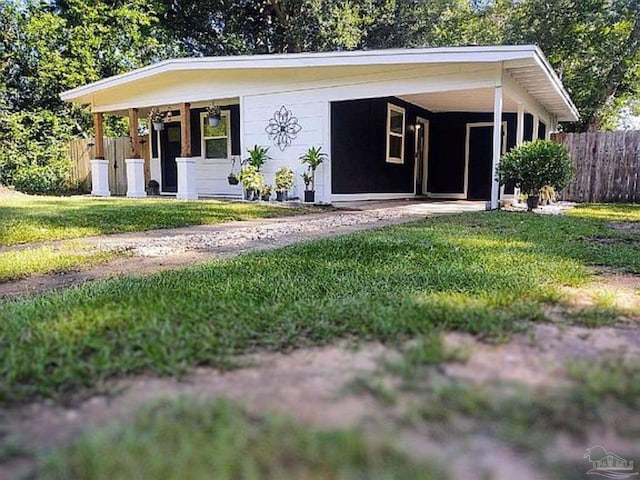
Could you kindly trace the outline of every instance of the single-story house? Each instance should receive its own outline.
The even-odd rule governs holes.
[[[145,196],[145,181],[138,135],[138,118],[146,116],[151,110],[172,113],[161,131],[151,130],[150,178],[159,182],[161,193],[188,199],[204,196],[242,196],[241,185],[229,185],[227,176],[253,145],[268,146],[271,159],[263,168],[267,183],[272,183],[275,170],[287,164],[296,172],[296,184],[291,195],[302,197],[304,187],[300,175],[305,169],[298,158],[312,146],[320,147],[329,157],[317,172],[316,200],[322,203],[353,200],[406,198],[418,195],[430,198],[485,200],[496,209],[501,195],[513,195],[513,188],[500,189],[494,174],[500,155],[513,146],[534,138],[548,138],[560,121],[577,121],[578,111],[541,50],[535,46],[474,46],[449,48],[430,48],[171,59],[70,90],[60,95],[65,101],[92,106],[96,135],[96,160],[92,162],[93,195],[109,195],[102,144],[104,113],[130,117],[133,158],[127,160],[128,196]],[[208,128],[205,110],[210,106],[219,106],[222,116],[217,128]]]

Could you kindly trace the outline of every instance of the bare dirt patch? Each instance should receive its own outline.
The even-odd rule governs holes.
[[[8,188],[3,186],[0,186],[0,198],[5,198],[21,196],[25,196],[26,195],[22,193],[17,191],[12,188]]]
[[[573,308],[582,309],[592,307],[606,307],[619,310],[624,315],[628,315],[633,318],[640,316],[640,276],[616,271],[612,269],[598,271],[590,284],[580,287],[563,287],[563,291],[566,295],[569,305]]]
[[[640,222],[615,222],[610,224],[609,222],[608,227],[614,230],[628,233],[640,235]]]
[[[36,451],[45,450],[69,443],[83,433],[97,427],[126,419],[134,410],[151,401],[186,396],[202,399],[228,398],[239,402],[255,413],[275,412],[321,428],[360,427],[373,438],[396,437],[403,450],[420,458],[438,458],[449,466],[453,478],[531,479],[550,478],[535,466],[535,459],[465,420],[455,418],[455,427],[436,423],[408,421],[408,405],[415,404],[415,392],[404,391],[393,381],[395,400],[391,405],[380,402],[374,395],[350,388],[356,378],[381,376],[381,358],[398,358],[397,350],[377,344],[361,345],[357,350],[347,343],[331,346],[300,350],[285,354],[262,353],[243,358],[244,368],[226,372],[208,368],[198,368],[182,379],[139,377],[110,382],[106,387],[107,394],[83,394],[84,400],[65,406],[42,401],[0,412],[0,419],[8,436],[19,439],[19,444]],[[623,353],[630,358],[640,359],[640,332],[634,328],[612,327],[593,329],[573,326],[563,328],[553,325],[537,325],[530,335],[518,335],[506,344],[488,345],[467,334],[450,333],[445,338],[447,346],[469,349],[470,355],[467,363],[442,365],[436,368],[449,380],[465,385],[514,384],[534,390],[541,388],[563,388],[569,383],[564,371],[568,361],[578,359],[596,361],[605,355]],[[605,424],[591,428],[583,441],[557,434],[551,454],[561,462],[581,462],[581,449],[603,442],[623,452],[638,446],[635,440],[622,437]],[[28,455],[0,465],[0,479],[30,465]],[[637,417],[626,420],[640,422],[640,414],[633,414]]]

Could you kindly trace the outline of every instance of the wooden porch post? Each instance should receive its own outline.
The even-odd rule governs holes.
[[[190,112],[190,103],[184,103],[180,105],[181,125],[181,157],[186,158],[190,158],[192,153],[191,144]]]
[[[91,194],[94,196],[106,197],[110,196],[108,160],[105,160],[104,143],[103,112],[94,112],[93,116],[94,128],[94,159],[90,159],[91,171]]]
[[[494,103],[493,136],[493,145],[491,189],[491,209],[495,209],[499,208],[499,201],[500,185],[497,177],[498,169],[502,148],[502,124],[503,102],[503,67],[502,62],[497,66],[494,94]]]
[[[94,131],[95,137],[94,141],[95,147],[95,159],[105,159],[104,150],[104,138],[103,117],[103,113],[97,112],[93,114]]]
[[[140,158],[140,141],[138,131],[138,108],[129,108],[129,134],[130,138],[132,155],[131,158],[137,159]]]

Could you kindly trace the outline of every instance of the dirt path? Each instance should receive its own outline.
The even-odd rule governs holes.
[[[232,257],[246,252],[267,250],[294,244],[300,242],[373,229],[415,220],[429,216],[481,210],[484,204],[476,202],[435,202],[398,201],[394,202],[380,202],[353,207],[350,211],[342,208],[326,213],[280,218],[265,219],[141,232],[109,235],[64,241],[46,242],[35,245],[11,247],[15,249],[46,245],[56,247],[71,243],[94,249],[129,252],[130,256],[84,270],[58,274],[34,275],[21,280],[0,284],[0,298],[13,298],[45,291],[64,288],[90,281],[129,275],[149,274],[169,269],[174,269],[215,259]]]

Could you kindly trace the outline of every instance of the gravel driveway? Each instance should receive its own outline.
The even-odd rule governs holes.
[[[387,201],[352,203],[338,206],[335,210],[323,213],[280,218],[263,219],[131,233],[107,235],[73,240],[73,243],[109,251],[126,251],[129,256],[85,270],[60,274],[36,275],[17,281],[0,284],[0,298],[18,297],[48,290],[65,288],[88,281],[117,277],[124,275],[148,274],[220,258],[225,258],[252,251],[266,250],[285,246],[304,241],[377,228],[416,220],[430,216],[484,210],[484,202],[452,201],[448,202]],[[41,245],[60,246],[71,241],[45,242]]]

